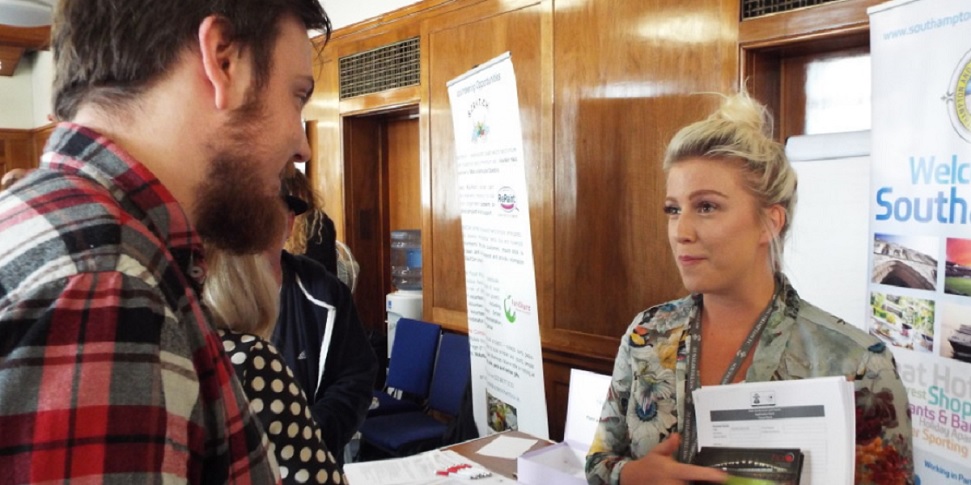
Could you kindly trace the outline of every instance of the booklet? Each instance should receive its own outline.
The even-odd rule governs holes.
[[[705,447],[700,449],[692,464],[717,468],[725,471],[731,475],[729,485],[799,485],[803,461],[803,454],[799,449],[765,448],[745,448]]]
[[[853,384],[841,376],[795,380],[744,383],[714,386],[704,386],[694,392],[699,450],[707,447],[799,449],[804,455],[801,476],[802,485],[852,485],[854,477],[855,455],[855,401]]]

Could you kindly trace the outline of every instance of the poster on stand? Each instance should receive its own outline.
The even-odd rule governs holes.
[[[548,428],[526,175],[516,79],[509,53],[505,53],[447,83],[454,129],[456,165],[465,261],[468,321],[472,359],[472,385],[475,419],[481,436],[509,429],[522,431],[542,438],[548,438]]]
[[[873,104],[870,230],[868,331],[882,339],[894,352],[902,380],[907,388],[913,426],[914,466],[918,484],[971,484],[971,273],[971,83],[971,4],[966,0],[896,0],[870,8]]]

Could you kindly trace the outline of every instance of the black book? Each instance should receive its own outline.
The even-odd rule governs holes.
[[[770,449],[748,448],[705,447],[698,452],[692,464],[717,468],[728,472],[732,477],[727,483],[731,485],[798,485],[803,463],[803,453],[798,449],[786,449],[774,448]]]

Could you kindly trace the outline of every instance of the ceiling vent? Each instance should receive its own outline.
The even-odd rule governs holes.
[[[419,38],[415,37],[370,50],[339,58],[339,69],[340,95],[341,99],[373,93],[395,88],[420,85],[420,51]]]
[[[742,20],[749,19],[775,13],[781,12],[833,2],[838,0],[742,0]]]

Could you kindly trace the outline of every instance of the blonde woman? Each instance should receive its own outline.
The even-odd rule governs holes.
[[[623,338],[615,363],[612,381],[585,469],[590,484],[679,484],[694,481],[722,482],[728,478],[723,472],[689,464],[697,449],[691,395],[697,386],[843,375],[855,380],[857,416],[856,483],[903,484],[912,482],[911,428],[905,389],[898,377],[892,355],[882,342],[801,299],[781,271],[783,240],[791,224],[796,200],[796,175],[785,156],[783,147],[771,138],[771,121],[765,109],[745,94],[728,97],[714,114],[681,130],[671,141],[663,164],[667,177],[667,195],[663,209],[668,217],[668,239],[684,285],[692,295],[656,306],[637,315]]]
[[[320,430],[312,417],[306,397],[276,349],[266,339],[277,320],[279,285],[265,254],[233,255],[208,246],[206,255],[209,269],[204,288],[204,298],[212,313],[226,352],[249,400],[251,409],[258,417],[269,439],[271,451],[278,463],[283,483],[341,484],[346,481],[339,466],[322,439]]]

